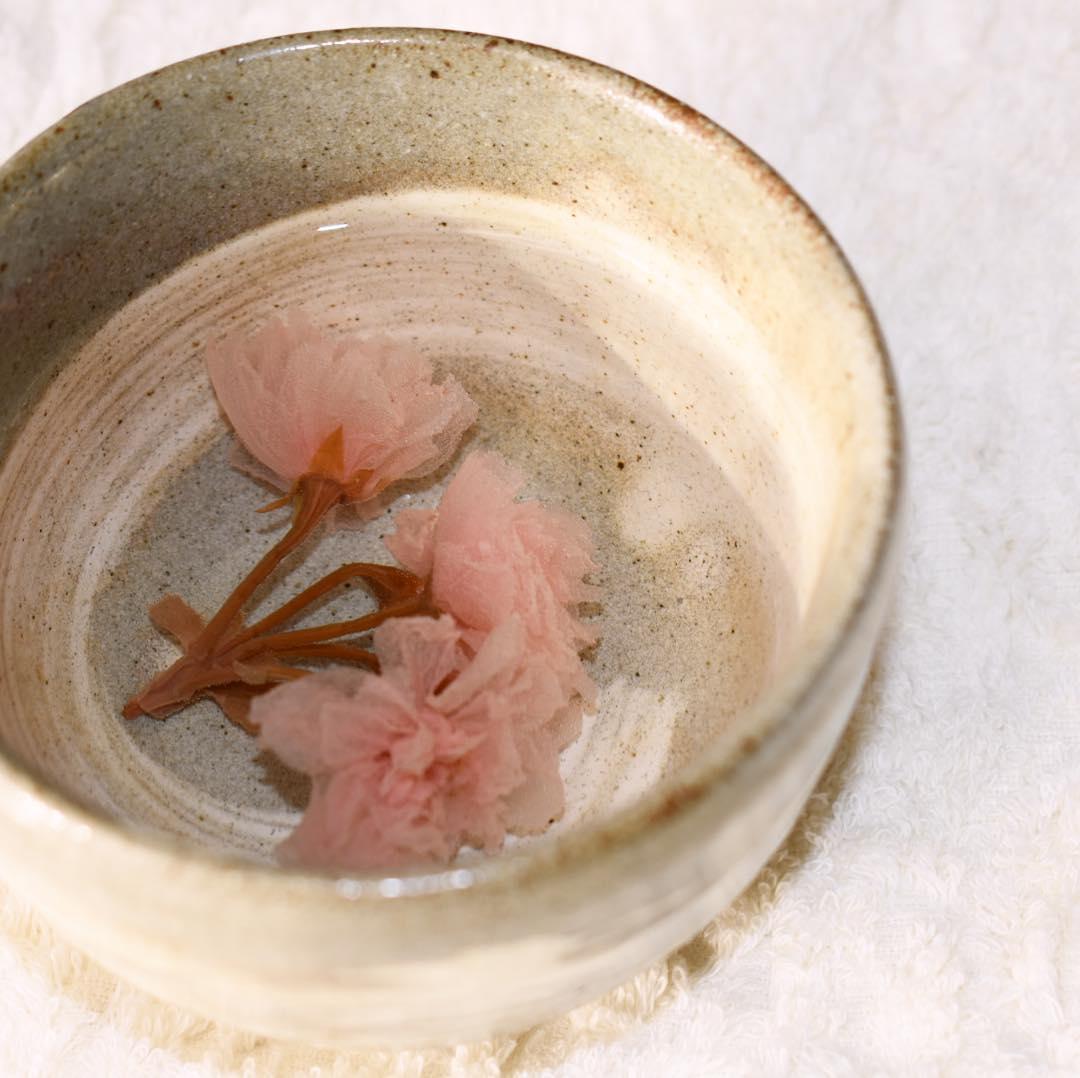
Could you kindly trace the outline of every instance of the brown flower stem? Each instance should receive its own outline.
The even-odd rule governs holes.
[[[328,658],[356,662],[377,670],[377,657],[361,647],[331,640],[375,628],[388,618],[418,612],[423,606],[424,581],[403,570],[369,563],[350,563],[321,579],[247,629],[240,620],[244,606],[273,571],[311,534],[328,511],[342,499],[353,495],[353,486],[370,478],[370,473],[359,471],[346,482],[333,477],[345,475],[343,427],[336,428],[314,454],[310,472],[299,479],[292,493],[264,509],[278,508],[294,500],[297,508],[289,530],[255,565],[206,624],[178,596],[168,596],[150,610],[155,623],[179,640],[185,652],[174,664],[151,680],[122,710],[127,719],[145,713],[161,717],[183,706],[202,691],[214,694],[228,715],[247,729],[248,696],[243,685],[261,688],[272,682],[294,680],[307,675],[307,671],[277,660],[285,658]],[[352,578],[365,578],[378,599],[380,610],[363,617],[324,626],[271,635],[267,633],[295,617],[322,596]]]
[[[322,643],[318,644],[302,645],[286,650],[279,650],[275,653],[281,658],[300,659],[327,659],[355,663],[378,671],[378,658],[371,652],[358,646],[341,643]]]
[[[363,578],[392,598],[417,595],[423,588],[423,582],[411,573],[389,566],[372,563],[348,563],[312,584],[282,606],[256,623],[230,638],[229,645],[231,649],[263,635],[271,629],[290,620],[319,598],[352,579]]]
[[[262,665],[258,668],[258,676],[266,682],[282,682],[298,680],[308,675],[309,671],[283,664],[275,663],[274,664]]]
[[[278,659],[326,658],[361,664],[377,670],[377,658],[365,648],[332,640],[373,629],[389,618],[422,612],[425,606],[424,581],[403,569],[372,563],[348,563],[309,586],[256,624],[246,628],[239,624],[240,608],[231,613],[229,624],[235,631],[225,631],[204,655],[194,650],[205,645],[209,625],[198,631],[182,657],[155,678],[123,708],[124,717],[133,718],[143,713],[162,715],[185,705],[197,694],[240,683],[255,685],[302,677],[308,672],[273,660]],[[380,609],[356,619],[266,636],[266,631],[287,622],[329,591],[354,578],[366,579],[382,605]],[[199,617],[189,609],[183,637],[198,630]],[[183,611],[185,604],[174,597],[172,602]],[[175,633],[177,624],[166,628]]]
[[[266,553],[228,597],[188,651],[193,658],[208,658],[214,651],[216,645],[257,589],[281,562],[307,538],[329,510],[341,497],[343,489],[338,481],[315,475],[307,475],[299,481],[297,495],[299,500],[296,513],[289,531]]]
[[[200,693],[209,689],[238,680],[238,675],[231,664],[223,665],[216,657],[209,659],[194,659],[185,654],[171,666],[157,675],[135,696],[128,701],[122,711],[124,718],[132,719],[143,713],[164,715],[183,706]]]
[[[210,689],[209,694],[228,718],[246,732],[254,736],[259,733],[259,729],[251,722],[250,713],[254,699],[275,687],[273,683],[253,686],[239,681]]]
[[[424,612],[424,603],[422,597],[415,597],[354,619],[263,637],[243,645],[234,652],[234,657],[242,659],[246,655],[266,650],[275,654],[292,653],[295,648],[330,641],[343,636],[354,635],[370,631],[390,619]]]

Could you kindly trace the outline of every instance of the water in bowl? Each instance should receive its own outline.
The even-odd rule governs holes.
[[[603,634],[589,661],[601,697],[580,738],[563,756],[568,810],[549,836],[627,806],[676,771],[729,726],[766,686],[789,640],[799,601],[791,582],[797,545],[776,430],[798,430],[757,359],[758,342],[711,277],[666,255],[658,244],[535,202],[468,192],[416,192],[337,205],[269,226],[200,257],[128,304],[70,362],[34,408],[0,471],[0,500],[27,509],[0,522],[4,626],[0,658],[0,735],[6,748],[80,802],[136,826],[161,830],[221,851],[267,860],[302,810],[306,786],[204,700],[167,719],[120,719],[126,697],[177,652],[147,621],[146,607],[170,590],[209,614],[276,535],[283,518],[255,515],[268,491],[229,465],[230,436],[218,413],[201,360],[206,340],[233,328],[254,328],[280,310],[301,306],[327,331],[387,335],[408,342],[462,382],[480,406],[480,420],[465,445],[494,447],[526,472],[532,493],[584,516],[597,539],[603,600],[590,614]],[[399,486],[391,507],[359,529],[339,530],[292,560],[259,597],[258,613],[345,560],[391,560],[381,545],[393,509],[436,502],[453,464],[433,479]],[[359,590],[342,593],[316,617],[333,621],[365,605]]]

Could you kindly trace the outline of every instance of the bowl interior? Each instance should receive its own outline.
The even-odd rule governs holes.
[[[319,81],[302,81],[303,52],[266,52],[239,70],[208,61],[197,87],[162,74],[167,104],[203,95],[201,127],[185,112],[153,136],[169,148],[151,185],[138,138],[152,118],[135,94],[95,137],[84,117],[75,124],[119,153],[112,171],[139,177],[121,240],[84,218],[99,196],[85,149],[50,149],[56,184],[34,188],[35,213],[54,213],[45,256],[21,249],[23,286],[0,316],[20,319],[18,347],[5,356],[15,389],[0,483],[0,746],[71,799],[132,826],[160,830],[245,858],[268,860],[304,804],[305,786],[204,701],[165,721],[120,719],[122,701],[176,653],[145,617],[148,605],[170,590],[211,611],[282,526],[256,513],[268,491],[230,465],[230,438],[213,399],[201,358],[207,339],[236,327],[255,328],[283,308],[301,307],[332,332],[388,335],[411,344],[465,384],[482,411],[468,444],[495,447],[530,476],[530,492],[582,514],[597,536],[604,599],[590,613],[602,633],[590,664],[601,698],[564,759],[568,812],[541,842],[620,811],[659,789],[734,734],[764,696],[793,678],[850,608],[881,520],[889,433],[876,343],[853,284],[801,206],[778,196],[771,176],[732,142],[656,116],[657,105],[572,68],[552,79],[546,55],[504,50],[511,72],[488,73],[477,98],[460,73],[487,60],[480,43],[457,40],[438,51],[376,41],[322,54]],[[258,599],[264,609],[343,560],[390,560],[381,543],[395,508],[434,503],[454,465],[432,480],[399,486],[378,515],[305,549]],[[242,189],[244,138],[253,114],[270,122],[293,169],[270,168],[259,191]],[[154,194],[182,182],[205,195],[186,211],[211,223],[197,239],[169,246]],[[374,102],[363,150],[322,141],[341,126],[315,89],[337,100]],[[298,196],[293,172],[333,171],[344,158],[351,166]],[[364,606],[365,596],[347,591],[318,612],[320,620]],[[41,284],[44,264],[74,281],[67,303]],[[259,203],[261,212],[225,211],[218,184]],[[206,159],[184,134],[210,127],[219,153]],[[245,116],[222,111],[225,87],[246,97]],[[78,235],[57,198],[81,203]],[[100,274],[97,294],[74,264],[81,259]],[[79,332],[53,329],[59,311]],[[527,86],[519,98],[494,91]],[[122,288],[142,273],[148,286]]]

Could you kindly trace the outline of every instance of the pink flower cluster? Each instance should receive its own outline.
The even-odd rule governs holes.
[[[496,455],[477,451],[462,464],[437,510],[399,512],[396,533],[385,542],[405,569],[360,562],[343,565],[249,626],[243,610],[269,575],[344,503],[363,507],[396,480],[430,474],[449,458],[478,409],[453,378],[435,384],[428,360],[385,339],[327,338],[299,311],[246,337],[235,334],[209,346],[206,365],[222,408],[251,458],[241,465],[289,491],[269,508],[294,507],[292,523],[207,620],[176,595],[167,595],[150,610],[155,624],[178,640],[184,653],[129,700],[122,714],[163,717],[201,694],[212,694],[226,714],[292,767],[313,777],[312,796],[302,821],[280,850],[283,859],[312,867],[362,871],[449,860],[463,844],[494,851],[509,833],[538,833],[561,815],[565,803],[558,754],[578,734],[581,704],[593,701],[594,688],[579,655],[596,638],[578,617],[578,605],[596,594],[583,578],[594,569],[591,536],[581,520],[533,501],[518,501],[523,478]],[[379,608],[361,618],[285,630],[284,626],[345,579],[365,579],[378,600]],[[298,663],[327,659],[360,667],[337,666],[315,673]],[[348,638],[373,629],[372,651]]]
[[[334,668],[282,686],[255,701],[252,713],[262,744],[313,779],[312,797],[302,822],[281,848],[284,859],[309,866],[360,871],[447,860],[464,844],[495,850],[509,833],[538,833],[562,814],[564,797],[557,756],[579,731],[581,702],[591,702],[595,691],[578,654],[596,638],[577,616],[577,605],[596,596],[582,578],[595,568],[589,531],[578,518],[535,501],[517,501],[523,479],[494,453],[474,452],[462,465],[435,511],[406,510],[396,515],[397,531],[385,543],[405,567],[427,579],[438,617],[397,618],[373,633],[380,674]]]
[[[476,405],[453,379],[433,383],[431,365],[424,357],[387,339],[331,338],[319,331],[302,311],[292,311],[286,321],[274,320],[250,337],[238,332],[208,346],[207,367],[219,402],[247,451],[269,469],[283,489],[313,471],[341,483],[351,501],[366,501],[394,481],[429,474],[448,460],[477,414]],[[340,455],[320,466],[320,450],[340,431]]]

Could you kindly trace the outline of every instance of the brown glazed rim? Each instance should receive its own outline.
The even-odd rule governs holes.
[[[428,46],[457,42],[487,54],[510,50],[567,72],[632,108],[644,109],[679,136],[733,148],[761,185],[800,210],[802,225],[817,233],[852,283],[877,354],[890,431],[889,459],[884,480],[889,486],[871,557],[850,608],[835,628],[814,665],[800,671],[801,676],[756,704],[756,731],[733,750],[718,745],[635,805],[557,839],[470,865],[463,873],[454,867],[399,877],[336,875],[266,865],[207,850],[193,843],[159,833],[144,832],[77,803],[34,776],[0,748],[0,773],[23,798],[30,797],[54,822],[63,817],[73,834],[85,836],[87,827],[100,838],[171,859],[181,857],[212,871],[216,869],[335,893],[346,900],[393,901],[401,897],[519,886],[540,875],[563,874],[626,856],[633,858],[637,847],[671,829],[712,800],[729,804],[740,800],[739,770],[757,756],[753,786],[765,782],[785,764],[784,743],[810,702],[844,663],[871,613],[873,601],[888,584],[898,547],[905,481],[904,438],[896,382],[880,327],[862,285],[842,250],[814,212],[773,168],[725,129],[681,101],[626,74],[568,53],[511,39],[457,31],[411,28],[367,28],[302,33],[267,39],[203,54],[161,70],[191,74],[224,63],[250,62],[263,57],[318,48],[379,45]],[[4,200],[15,199],[30,164],[48,138],[53,124],[0,167],[0,178],[9,180],[11,190]],[[92,99],[61,120],[88,119],[109,100],[143,91],[152,71]],[[396,882],[392,888],[378,886],[388,878]]]

